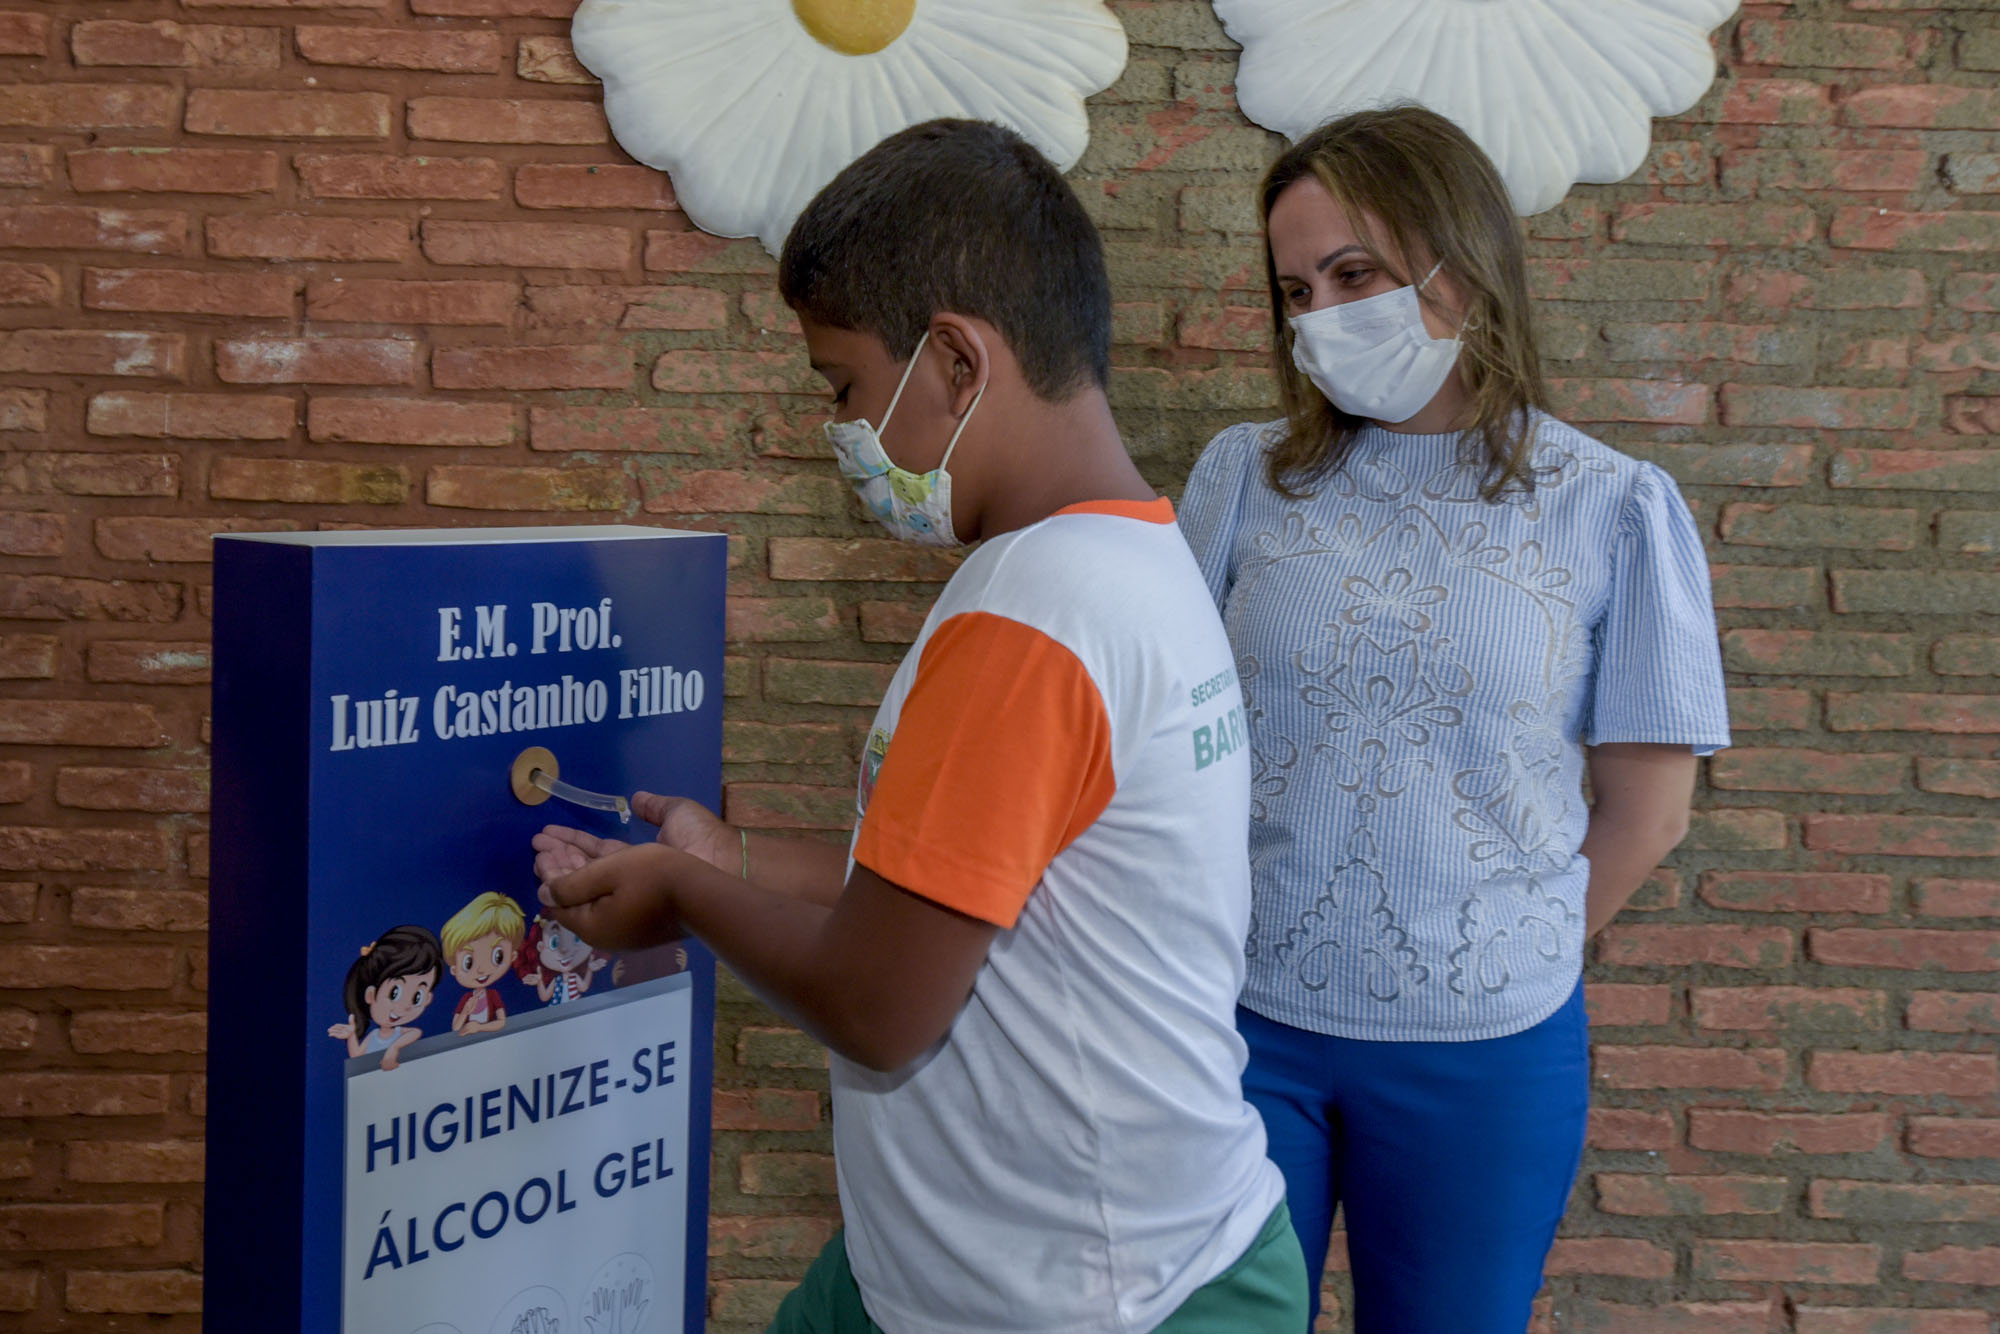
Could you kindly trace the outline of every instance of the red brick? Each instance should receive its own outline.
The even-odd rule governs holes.
[[[1906,1143],[1910,1152],[1926,1157],[1962,1159],[2000,1159],[2000,1120],[1958,1117],[1917,1117],[1910,1118]]]
[[[811,1038],[792,1028],[746,1026],[739,1031],[735,1053],[736,1065],[747,1068],[823,1070],[827,1067],[827,1051]]]
[[[0,679],[47,679],[55,676],[56,658],[59,642],[55,636],[27,634],[0,635]]]
[[[1920,1282],[1958,1284],[1987,1288],[2000,1284],[2000,1247],[1975,1248],[1956,1246],[1943,1246],[1931,1251],[1906,1253],[1902,1266],[1903,1277]],[[1954,1327],[1984,1334],[1985,1312],[1963,1312],[1958,1314],[1976,1316],[1982,1323],[1977,1328],[1969,1324]],[[1940,1324],[1937,1331],[1942,1334],[1945,1327]]]
[[[724,448],[745,434],[746,421],[742,414],[708,409],[678,410],[582,406],[576,407],[531,407],[529,413],[531,448],[541,451],[639,451],[651,453],[694,454]]]
[[[0,306],[51,306],[58,299],[61,288],[59,276],[53,268],[39,264],[0,263]]]
[[[1601,963],[1623,966],[1659,966],[1684,967],[1705,964],[1722,967],[1763,969],[1784,967],[1791,961],[1792,932],[1784,927],[1744,927],[1724,925],[1645,925],[1609,927],[1600,935],[1597,956]]]
[[[1785,125],[1823,123],[1832,119],[1831,89],[1814,81],[1791,78],[1738,78],[1718,81],[1699,105],[1683,115],[1683,119],[1745,125]]]
[[[1740,1240],[1698,1241],[1693,1252],[1693,1274],[1697,1278],[1715,1281],[1863,1285],[1879,1282],[1882,1250],[1874,1244]]]
[[[107,148],[73,150],[66,156],[71,187],[80,193],[105,192],[146,192],[239,195],[271,194],[277,187],[278,155],[267,151],[172,148]]]
[[[381,466],[283,459],[220,458],[214,461],[210,473],[210,495],[216,499],[328,504],[398,504],[409,497],[410,483],[407,471],[401,466]]]
[[[1713,756],[1709,768],[1710,784],[1720,789],[1858,794],[1887,794],[1902,791],[1909,779],[1909,757],[1891,753],[1843,754],[1787,748],[1732,748]]]
[[[159,1204],[37,1204],[0,1205],[0,1251],[60,1251],[160,1245],[164,1235],[164,1208]]]
[[[272,27],[234,27],[215,25],[186,25],[166,20],[142,23],[114,19],[77,22],[70,31],[71,49],[77,66],[127,66],[238,70],[275,70],[280,66],[282,31]]]
[[[2000,435],[2000,396],[1952,396],[1945,399],[1945,417],[1947,428],[1956,433],[1972,435]]]
[[[1812,334],[1770,325],[1741,325],[1718,323],[1687,324],[1646,322],[1638,323],[1608,323],[1601,328],[1605,356],[1612,361],[1657,361],[1677,364],[1717,360],[1724,360],[1756,365],[1803,365],[1811,362],[1816,340]]]
[[[261,338],[218,340],[214,348],[217,379],[234,384],[272,384],[405,385],[414,382],[421,346],[408,340],[314,336],[306,338]]]
[[[281,440],[290,437],[296,413],[292,400],[283,397],[234,394],[110,392],[95,395],[89,400],[85,427],[92,435],[152,438]]]
[[[6,334],[0,342],[0,373],[44,375],[125,376],[180,379],[186,370],[186,340],[183,335],[151,332],[118,332],[88,329],[28,329]]]
[[[1827,697],[1827,725],[1833,731],[1871,731],[1892,730],[1958,734],[2000,733],[2000,695],[1933,695],[1894,693],[1871,695],[1831,691]]]
[[[515,407],[507,403],[458,403],[425,398],[370,398],[315,395],[308,405],[308,435],[315,441],[329,443],[364,443],[455,447],[508,445],[516,442],[520,433]]]
[[[1773,1302],[1658,1302],[1637,1306],[1585,1297],[1565,1303],[1563,1334],[1764,1334],[1773,1327]]]
[[[1774,610],[1817,607],[1822,605],[1824,579],[1816,568],[1751,565],[1716,565],[1711,567],[1712,596],[1717,607]]]
[[[308,260],[343,262],[402,262],[412,257],[410,224],[402,218],[365,218],[325,217],[296,213],[209,217],[206,226],[209,254],[221,259]]]
[[[428,220],[422,226],[423,254],[434,263],[518,268],[622,270],[631,266],[634,250],[633,236],[626,228],[550,223],[476,222]]]
[[[1934,341],[1919,343],[1916,348],[1916,364],[1922,369],[1939,373],[2000,370],[2000,337],[1988,335],[1960,334]]]
[[[279,92],[203,88],[189,93],[184,127],[190,134],[297,139],[386,139],[391,133],[391,99],[382,93],[304,91],[294,88]]]
[[[961,557],[954,553],[883,539],[846,539],[773,537],[768,544],[770,577],[775,580],[864,581],[889,582],[944,582],[957,569]]]
[[[1945,156],[1941,168],[1941,174],[1955,194],[1987,194],[2000,193],[2000,154],[1954,152]]]
[[[1726,631],[1722,637],[1724,664],[1728,670],[1757,674],[1888,677],[1906,675],[1915,670],[1915,639],[1906,635],[1817,631],[1742,629]]]
[[[482,97],[412,97],[408,104],[408,134],[413,139],[472,143],[590,145],[609,143],[610,133],[599,101],[560,101],[544,99],[502,99]]]
[[[1806,691],[1777,688],[1730,688],[1727,693],[1732,730],[1739,732],[1797,730],[1805,728],[1811,718],[1812,698]]]
[[[496,17],[569,19],[577,8],[577,0],[412,0],[411,11],[420,15],[440,17]]]
[[[1613,221],[1612,240],[1629,244],[1745,248],[1786,248],[1811,244],[1818,230],[1813,209],[1798,206],[1677,203],[1643,203],[1622,205]]]
[[[145,829],[77,828],[57,829],[17,826],[0,829],[0,869],[66,871],[128,870],[163,870],[167,865],[167,849],[161,834]],[[4,728],[7,716],[0,712],[0,728]]]
[[[1648,1175],[1599,1173],[1594,1178],[1600,1211],[1610,1214],[1644,1216],[1776,1215],[1783,1210],[1790,1183],[1781,1177],[1745,1176]]]
[[[168,1080],[165,1075],[50,1072],[10,1072],[0,1075],[0,1115],[11,1117],[130,1116],[159,1115],[167,1110]]]
[[[906,644],[914,642],[929,611],[928,604],[898,602],[864,601],[859,606],[861,639],[865,642],[900,643]]]
[[[783,352],[713,351],[698,349],[684,349],[665,352],[654,365],[651,382],[655,389],[669,393],[699,394],[722,393],[775,393],[818,394],[822,387],[807,363],[803,350]]]
[[[1908,392],[1894,389],[1797,388],[1769,385],[1725,384],[1721,390],[1722,421],[1730,426],[1770,426],[1774,427],[1888,431],[1908,429],[1915,424],[1915,410]]]
[[[0,947],[0,960],[6,963],[10,985],[19,988],[60,988],[94,990],[162,990],[173,985],[177,952],[169,947],[152,946],[138,947],[13,945]]]
[[[500,70],[503,53],[500,33],[471,31],[414,31],[300,25],[294,36],[300,58],[315,64],[467,74],[490,73]]]
[[[1891,908],[1892,882],[1888,876],[1856,873],[1759,871],[1712,871],[1702,874],[1699,897],[1713,907],[1758,912],[1845,913],[1886,913]]]
[[[1546,1272],[1553,1275],[1578,1274],[1633,1278],[1668,1279],[1675,1274],[1675,1256],[1671,1249],[1638,1238],[1590,1237],[1586,1238],[1562,1238],[1555,1241],[1545,1266]]]
[[[1923,791],[2000,800],[2000,761],[1944,758],[1927,756],[1917,758],[1917,785]]]
[[[1800,1306],[1796,1312],[1795,1334],[1990,1334],[1990,1319],[1985,1313],[1972,1311],[1892,1309],[1883,1307],[1843,1308]]]
[[[1968,635],[1943,636],[1933,647],[1932,668],[1942,675],[1970,676],[2000,675],[2000,637]]]
[[[0,186],[15,187],[35,187],[45,185],[53,178],[54,149],[46,145],[22,144],[0,144]]]
[[[531,285],[525,292],[529,328],[593,327],[632,330],[662,329],[691,331],[723,330],[729,321],[726,294],[703,288],[664,286],[580,285]]]
[[[1715,1030],[1760,1031],[1836,1030],[1869,1031],[1887,1028],[1887,998],[1884,992],[1864,989],[1774,986],[1764,987],[1695,988],[1690,999],[1696,1028]]]
[[[158,269],[84,269],[79,297],[84,307],[96,310],[216,315],[246,318],[291,318],[298,279],[286,273],[228,273]]]
[[[517,50],[516,75],[525,81],[556,84],[593,85],[599,82],[576,58],[570,40],[562,37],[530,37],[521,38]]]
[[[210,657],[207,644],[200,642],[139,642],[116,640],[97,640],[90,645],[87,655],[87,676],[94,682],[149,684],[207,684],[210,678]]]
[[[630,501],[631,480],[617,468],[590,468],[444,466],[431,468],[427,478],[426,500],[440,507],[492,510],[577,512],[625,510]]]
[[[828,641],[845,637],[846,621],[836,610],[830,598],[729,598],[727,609],[727,637],[732,643]]]
[[[0,55],[46,56],[48,50],[49,20],[41,15],[18,13],[0,14]]]
[[[188,216],[178,211],[105,209],[72,205],[28,205],[16,207],[0,207],[0,248],[103,250],[156,255],[181,255],[188,249]]]
[[[24,803],[34,795],[36,789],[34,767],[25,760],[0,761],[0,804],[14,805]]]
[[[71,894],[70,922],[79,928],[127,931],[172,931],[189,932],[205,930],[208,923],[207,896],[199,891],[141,890],[81,886]]]
[[[768,275],[775,271],[774,262],[755,240],[719,238],[694,230],[674,231],[649,230],[645,234],[644,269],[655,271]]]
[[[1989,253],[2000,245],[2000,211],[1980,212],[1959,211],[1929,212],[1894,211],[1880,208],[1854,207],[1838,209],[1829,230],[1829,240],[1834,247],[1888,251],[1972,252]]]
[[[1846,125],[1864,127],[1892,127],[1922,129],[1985,129],[2000,121],[2000,95],[1983,88],[1938,84],[1876,86],[1843,97],[1840,107],[1840,121]]]
[[[1670,988],[1646,984],[1590,983],[1585,990],[1589,1021],[1592,1026],[1615,1026],[1622,1027],[1663,1025],[1671,1020],[1673,992]]]
[[[725,763],[818,764],[851,765],[855,756],[855,738],[849,730],[833,724],[766,723],[726,720],[723,726]]]
[[[164,129],[173,126],[182,101],[178,90],[166,84],[136,82],[117,84],[53,83],[0,85],[0,125],[71,133],[87,130],[132,129]]]
[[[1992,1054],[1909,1051],[1883,1052],[1813,1051],[1807,1058],[1807,1083],[1817,1091],[1837,1093],[1878,1093],[1905,1096],[1942,1095],[1974,1098],[2000,1091],[2000,1066]]]
[[[66,1275],[64,1303],[67,1310],[86,1313],[117,1313],[160,1316],[201,1312],[202,1275],[184,1270],[155,1270],[132,1272],[105,1272],[69,1270]]]
[[[1595,1078],[1599,1087],[1617,1089],[1778,1089],[1784,1085],[1788,1062],[1784,1052],[1775,1050],[1657,1046],[1599,1046],[1595,1052]]]
[[[820,1112],[821,1094],[809,1089],[752,1088],[748,1089],[716,1089],[713,1094],[712,1123],[716,1131],[809,1131],[818,1129],[824,1124]]]
[[[53,512],[0,511],[0,555],[23,557],[54,557],[62,555],[66,547],[68,516]]]
[[[69,1026],[73,1050],[86,1054],[200,1054],[206,1050],[206,1015],[200,1011],[159,1011],[107,1010],[74,1013]]]
[[[2000,1185],[1914,1185],[1873,1181],[1820,1179],[1812,1182],[1808,1191],[1808,1210],[1812,1217],[1826,1219],[1852,1219],[1870,1222],[1916,1223],[1965,1223],[2000,1219]]]
[[[64,766],[57,772],[56,797],[59,804],[75,808],[105,810],[135,810],[162,813],[202,812],[208,809],[209,778],[205,771],[167,768],[124,768]],[[205,680],[207,653],[201,646]]]
[[[350,155],[302,155],[293,160],[306,195],[319,198],[498,200],[505,186],[505,171],[495,160],[483,158],[354,154]]]
[[[837,516],[845,511],[849,489],[839,478],[805,474],[785,474],[767,471],[703,470],[668,473],[663,484],[648,495],[644,507],[647,512],[677,514],[694,513],[802,515]]]
[[[1974,972],[2000,970],[2000,931],[1981,931],[1871,928],[1815,928],[1808,932],[1808,953],[1814,962],[1833,965],[1901,969],[1937,969],[1953,972]]]
[[[1836,488],[2000,491],[2000,451],[1978,450],[1843,450],[1834,456],[1828,480]]]
[[[1726,191],[1754,194],[1769,189],[1811,191],[1830,189],[1860,192],[1909,192],[1923,185],[1930,155],[1920,151],[1759,148],[1727,150],[1721,158],[1721,180]]]
[[[1921,541],[1919,513],[1913,509],[1875,507],[1755,504],[1735,503],[1724,507],[1719,531],[1725,542],[1762,547],[1814,549],[1913,550]]]
[[[0,616],[31,620],[63,620],[165,623],[177,619],[181,608],[180,588],[177,584],[93,579],[48,575],[0,575]]]
[[[1665,1113],[1635,1109],[1591,1108],[1588,1119],[1588,1142],[1591,1147],[1608,1151],[1634,1151],[1657,1152],[1674,1148],[1678,1142],[1672,1117]]]
[[[1925,991],[1913,992],[1906,1014],[1905,1025],[1915,1032],[2000,1033],[2000,995]]]
[[[667,175],[647,167],[609,164],[525,164],[515,172],[515,201],[527,208],[583,208],[660,210],[676,208],[676,198]]]
[[[709,1254],[714,1257],[731,1257],[745,1259],[781,1259],[805,1261],[817,1255],[833,1235],[838,1225],[835,1220],[827,1218],[786,1216],[769,1217],[715,1216],[709,1223]],[[711,1310],[711,1317],[721,1318],[719,1310]]]
[[[438,388],[536,390],[581,389],[630,390],[633,381],[634,353],[623,345],[564,345],[455,347],[438,349],[432,357],[432,381]]]
[[[1924,879],[1914,886],[1913,895],[1915,911],[1922,915],[1938,917],[2000,917],[2000,881],[1981,880]]]
[[[306,317],[331,322],[425,325],[510,325],[519,300],[519,288],[513,283],[488,281],[419,281],[395,279],[350,279],[330,277],[313,279],[307,287]]]
[[[1815,1155],[1870,1153],[1889,1137],[1893,1120],[1883,1113],[1841,1113],[1771,1112],[1718,1108],[1691,1108],[1688,1113],[1688,1142],[1691,1147],[1713,1152],[1768,1156],[1783,1150]]]
[[[173,455],[19,452],[9,456],[0,456],[0,492],[15,494],[59,494],[117,496],[172,496],[178,493],[178,459]]]

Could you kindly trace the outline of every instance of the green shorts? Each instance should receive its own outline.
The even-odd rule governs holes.
[[[1281,1201],[1245,1253],[1223,1273],[1198,1289],[1157,1328],[1153,1334],[1297,1334],[1306,1328],[1308,1316],[1308,1279],[1302,1254],[1285,1204]],[[866,1313],[849,1264],[842,1234],[836,1233],[777,1312],[766,1334],[884,1334]]]

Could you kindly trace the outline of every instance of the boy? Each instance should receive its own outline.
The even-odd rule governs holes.
[[[931,544],[984,543],[951,579],[893,680],[870,733],[851,852],[732,830],[691,802],[639,794],[634,809],[662,829],[659,843],[628,848],[553,828],[534,840],[550,913],[613,950],[692,930],[769,1002],[831,1047],[837,1175],[846,1224],[777,1316],[774,1331],[1144,1331],[1297,1334],[1305,1325],[1306,1278],[1260,1123],[1239,1092],[1244,1050],[1232,1027],[1248,913],[1248,761],[1213,740],[1237,705],[1230,649],[1166,500],[1156,496],[1126,456],[1107,404],[1110,302],[1099,240],[1061,176],[1020,138],[993,125],[943,120],[898,133],[845,169],[804,211],[783,250],[779,285],[836,400],[829,436],[869,510],[901,537]]]
[[[454,1012],[451,1031],[464,1037],[503,1030],[506,1018],[505,1004],[494,984],[510,970],[520,950],[526,930],[523,910],[509,895],[486,891],[468,903],[445,923],[440,936],[451,976],[466,990]]]

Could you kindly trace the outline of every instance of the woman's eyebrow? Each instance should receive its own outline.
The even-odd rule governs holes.
[[[1366,248],[1358,244],[1349,244],[1338,249],[1319,260],[1315,266],[1315,271],[1324,273],[1335,261],[1350,253],[1366,253]]]

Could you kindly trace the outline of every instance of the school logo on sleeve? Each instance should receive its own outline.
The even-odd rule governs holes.
[[[871,729],[865,748],[860,769],[857,797],[857,813],[864,816],[871,800],[888,747],[890,738],[889,730],[879,727]]]

